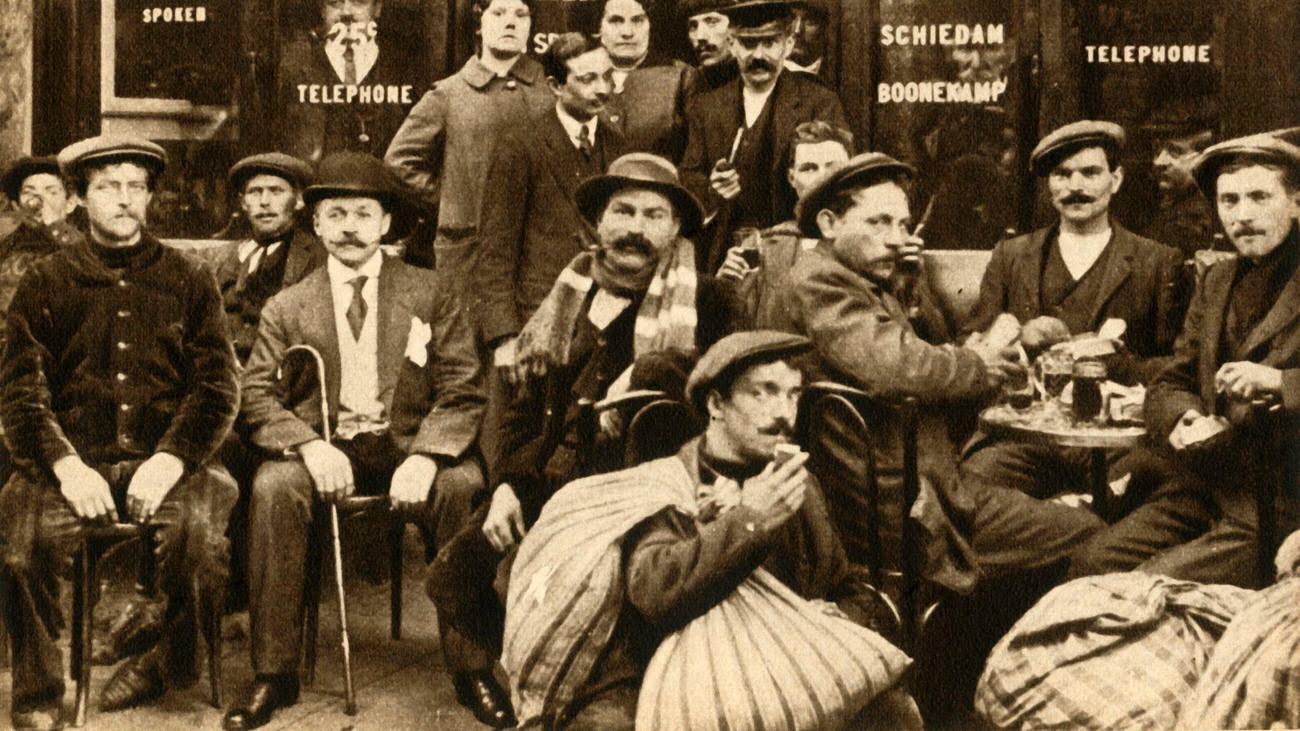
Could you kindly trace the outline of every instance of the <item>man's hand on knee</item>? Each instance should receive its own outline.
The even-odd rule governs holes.
[[[112,520],[115,507],[109,485],[103,477],[84,463],[76,454],[64,457],[53,465],[53,471],[58,481],[61,493],[77,516],[84,520]]]
[[[330,502],[349,496],[355,491],[354,479],[350,460],[343,452],[323,440],[316,440],[300,445],[299,450],[303,463],[310,475],[321,499]]]
[[[403,510],[418,508],[426,502],[438,472],[437,464],[430,456],[422,454],[412,454],[401,463],[393,475],[390,488],[390,500],[394,509]]]
[[[168,453],[160,452],[153,455],[138,468],[132,478],[127,491],[127,508],[131,519],[139,523],[146,523],[156,512],[167,495],[179,481],[184,471],[184,464],[177,456]]]
[[[483,524],[482,530],[493,548],[503,553],[523,538],[525,531],[521,505],[511,486],[503,483],[494,492],[489,510]]]

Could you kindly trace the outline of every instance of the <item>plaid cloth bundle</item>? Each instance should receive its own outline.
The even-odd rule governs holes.
[[[1139,573],[1122,573],[1079,579],[1052,590],[994,647],[976,690],[976,712],[995,727],[1017,729],[1177,729],[1182,704],[1189,699],[1214,646],[1234,616],[1250,602],[1255,593],[1232,586],[1199,584]]]
[[[1178,726],[1184,728],[1242,729],[1249,728],[1300,728],[1300,578],[1290,578],[1259,592],[1256,600],[1237,615],[1215,647],[1194,694],[1184,707]]]

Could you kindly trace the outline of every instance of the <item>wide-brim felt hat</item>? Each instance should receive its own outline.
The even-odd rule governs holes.
[[[1266,133],[1239,137],[1223,141],[1209,147],[1201,153],[1192,165],[1192,173],[1204,195],[1213,203],[1215,196],[1215,190],[1219,171],[1223,166],[1237,158],[1244,157],[1269,161],[1294,171],[1300,171],[1300,148],[1273,134]]]
[[[309,163],[287,154],[279,152],[270,152],[250,155],[233,164],[228,174],[231,189],[237,192],[241,190],[248,180],[258,174],[268,174],[280,177],[288,181],[296,188],[301,190],[313,182],[313,170]]]
[[[783,357],[794,357],[812,350],[812,342],[806,337],[795,334],[769,330],[755,330],[734,333],[719,340],[700,358],[688,377],[685,392],[686,399],[703,415],[704,397],[719,378],[723,375],[757,360],[766,360]]]
[[[42,173],[60,176],[61,172],[56,156],[25,156],[16,160],[7,167],[0,179],[0,190],[11,200],[17,202],[22,184],[29,176]]]
[[[817,214],[827,207],[833,196],[843,189],[851,186],[866,185],[903,175],[911,179],[915,174],[915,168],[884,153],[869,152],[857,155],[819,181],[801,198],[796,206],[796,219],[801,232],[805,237],[820,238],[821,233],[816,220]]]
[[[159,145],[143,138],[121,135],[101,135],[74,142],[61,150],[57,156],[58,165],[64,175],[72,176],[85,167],[93,165],[104,165],[116,162],[128,161],[143,165],[151,170],[155,176],[162,173],[168,162],[166,151]]]
[[[677,168],[666,159],[656,155],[641,152],[625,154],[612,162],[606,173],[588,178],[581,182],[575,192],[575,201],[582,216],[594,226],[609,199],[616,191],[630,187],[653,190],[667,196],[672,203],[680,222],[680,236],[689,237],[700,229],[703,217],[702,206],[693,194],[680,184]]]
[[[1123,149],[1126,141],[1126,134],[1122,126],[1112,122],[1091,120],[1081,120],[1063,126],[1054,130],[1042,138],[1030,154],[1030,167],[1034,174],[1040,177],[1046,176],[1067,153],[1095,145],[1112,148],[1117,153]],[[1118,161],[1111,160],[1112,165]]]
[[[383,161],[371,155],[357,152],[338,152],[325,157],[319,164],[314,182],[303,191],[303,200],[309,209],[327,198],[372,198],[378,201],[393,218],[387,239],[401,238],[408,235],[426,212],[415,196]]]

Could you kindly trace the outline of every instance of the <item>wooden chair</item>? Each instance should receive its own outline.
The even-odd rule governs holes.
[[[154,526],[120,523],[107,526],[87,526],[73,561],[74,583],[73,587],[71,641],[71,668],[75,683],[74,726],[79,727],[85,725],[91,686],[93,613],[97,598],[97,567],[114,552],[134,542],[141,548],[139,584],[150,588],[156,585],[156,567],[153,550],[156,530]],[[211,690],[210,701],[214,708],[222,708],[221,679],[221,619],[222,597],[207,597],[208,606],[203,606],[203,592],[198,590],[197,579],[193,579],[194,615],[202,620],[208,649],[208,671]]]

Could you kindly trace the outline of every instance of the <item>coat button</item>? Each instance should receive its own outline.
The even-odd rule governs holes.
[[[117,311],[116,315],[120,318],[124,318],[128,317],[131,313],[127,310],[123,309]]]
[[[123,351],[128,349],[128,343],[120,341],[116,343],[116,347],[119,351]]]
[[[358,140],[363,143],[366,143],[370,141],[370,136],[366,133],[362,133],[358,135]]]
[[[617,123],[620,119],[620,115],[616,114],[611,114],[609,119],[613,122]]]
[[[118,287],[126,287],[128,282],[124,279],[119,279],[117,283]]]
[[[507,89],[514,90],[517,86],[517,82],[513,79],[507,81],[505,85]]]
[[[119,410],[123,412],[128,412],[131,408],[131,404],[123,404],[119,405]]]
[[[122,372],[118,372],[116,375],[116,380],[120,382],[124,382],[127,378],[126,374]]]

